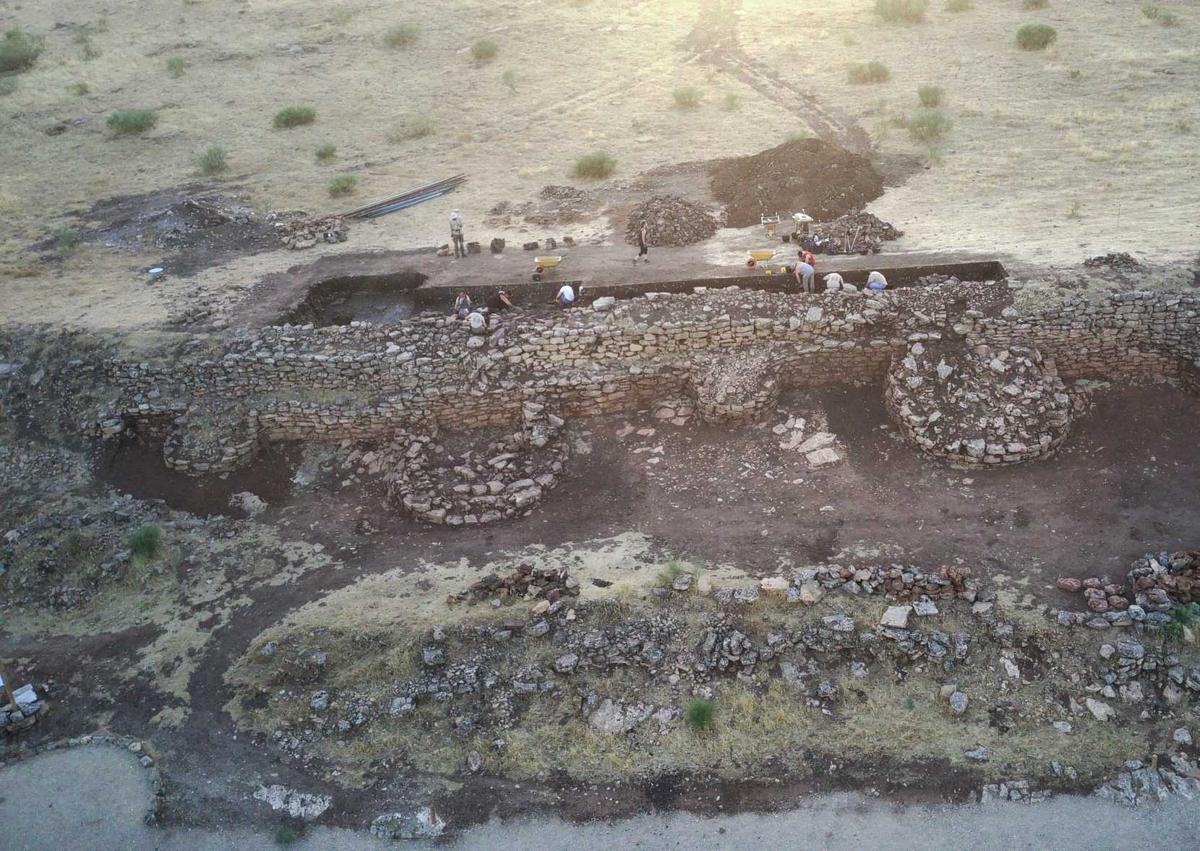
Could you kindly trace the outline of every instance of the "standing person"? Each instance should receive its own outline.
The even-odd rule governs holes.
[[[463,220],[459,210],[453,210],[450,216],[450,229],[454,252],[456,258],[466,258],[466,253],[463,234]]]
[[[871,271],[867,280],[867,289],[871,291],[878,292],[886,290],[888,283],[884,275],[878,271]]]
[[[466,317],[471,312],[471,300],[469,294],[463,291],[457,295],[454,306],[454,312],[457,317],[461,319]]]
[[[802,288],[805,293],[811,293],[814,291],[815,271],[814,266],[800,259],[795,269],[794,274],[797,282]]]
[[[563,284],[556,296],[556,301],[560,307],[565,308],[570,307],[575,302],[576,296],[574,291],[570,284]]]
[[[636,265],[637,259],[644,259],[644,262],[648,263],[648,230],[646,220],[642,219],[637,232],[637,243],[639,248],[639,252],[634,262]]]
[[[815,256],[808,248],[802,248],[800,254],[800,261],[807,263],[815,268],[816,261]]]

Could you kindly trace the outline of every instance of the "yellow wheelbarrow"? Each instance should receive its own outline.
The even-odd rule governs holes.
[[[754,249],[747,252],[747,259],[746,264],[748,268],[753,268],[772,259],[775,255],[775,249]]]
[[[535,256],[535,268],[532,277],[532,281],[541,281],[545,273],[558,267],[563,262],[564,257],[560,255],[552,256]]]

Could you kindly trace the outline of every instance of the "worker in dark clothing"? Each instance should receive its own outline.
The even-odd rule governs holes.
[[[500,290],[487,297],[485,304],[490,314],[496,314],[513,307],[513,304],[509,295],[506,290]]]
[[[637,260],[640,259],[647,263],[649,262],[648,253],[648,229],[646,221],[643,218],[637,232],[637,242],[639,249],[639,253],[633,262],[636,264]]]

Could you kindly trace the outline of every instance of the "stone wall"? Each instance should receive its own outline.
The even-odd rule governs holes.
[[[472,337],[462,322],[450,317],[422,317],[391,326],[276,327],[214,339],[185,339],[157,360],[105,357],[99,378],[120,389],[117,404],[93,414],[98,430],[113,435],[121,422],[176,419],[170,463],[180,469],[218,469],[241,462],[260,440],[378,439],[399,428],[468,429],[519,422],[522,404],[539,397],[561,416],[580,417],[636,410],[661,399],[699,394],[716,362],[732,353],[770,350],[770,367],[760,373],[762,388],[748,388],[753,403],[732,414],[753,416],[771,405],[775,390],[759,392],[769,381],[781,388],[848,382],[882,383],[890,362],[913,342],[959,339],[970,345],[1034,347],[1052,360],[1062,378],[1095,377],[1122,380],[1180,379],[1189,389],[1200,389],[1200,298],[1166,293],[1124,293],[1108,297],[1072,297],[1021,310],[1006,285],[949,282],[869,296],[864,293],[785,294],[733,289],[619,301],[608,310],[581,309],[544,315],[506,315],[488,337]]]

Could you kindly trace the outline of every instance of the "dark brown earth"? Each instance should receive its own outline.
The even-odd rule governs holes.
[[[860,209],[883,194],[883,180],[868,159],[820,139],[810,138],[790,141],[752,156],[715,161],[710,167],[712,192],[717,201],[725,205],[728,227],[745,227],[759,224],[762,215],[788,214],[802,211],[819,221],[829,221],[851,211]]]
[[[292,583],[246,590],[253,601],[226,622],[217,621],[189,685],[191,714],[180,729],[151,735],[171,788],[170,819],[211,824],[263,815],[244,799],[246,787],[265,778],[309,791],[337,791],[333,823],[358,825],[406,800],[432,801],[457,827],[485,818],[553,809],[566,817],[585,819],[667,807],[703,812],[773,809],[806,790],[869,786],[903,799],[911,786],[925,799],[958,800],[978,784],[963,773],[926,765],[847,765],[813,785],[767,775],[737,784],[690,776],[659,778],[636,784],[578,785],[563,777],[520,786],[497,778],[455,778],[464,784],[451,794],[434,778],[404,774],[383,764],[370,768],[365,788],[350,792],[331,786],[319,762],[304,768],[284,761],[270,743],[241,734],[223,708],[230,695],[223,674],[263,630],[296,608],[368,575],[421,559],[485,561],[492,553],[537,542],[550,547],[633,530],[647,534],[666,551],[702,562],[733,562],[761,573],[777,570],[782,557],[798,563],[821,560],[854,545],[888,544],[895,552],[879,558],[928,565],[963,562],[985,577],[1000,571],[1033,580],[1025,590],[1054,605],[1071,602],[1051,586],[1056,575],[1118,574],[1142,552],[1191,546],[1200,535],[1200,454],[1195,451],[1194,423],[1200,415],[1200,400],[1162,385],[1102,391],[1058,457],[1002,470],[959,471],[923,458],[899,441],[886,419],[878,388],[835,388],[784,395],[783,410],[822,409],[847,451],[847,461],[823,471],[807,472],[800,456],[781,451],[769,417],[762,428],[725,429],[698,425],[666,426],[649,415],[578,421],[572,427],[591,452],[575,456],[568,478],[531,517],[514,523],[460,532],[425,526],[387,511],[375,490],[336,487],[337,471],[304,492],[287,491],[291,460],[283,452],[266,455],[259,473],[276,483],[265,522],[277,524],[284,536],[319,541],[346,566],[316,569]],[[42,682],[88,684],[81,704],[51,714],[22,742],[26,747],[93,730],[98,719],[114,732],[146,737],[148,719],[164,699],[149,677],[131,687],[122,679],[136,650],[157,637],[149,628],[78,639],[0,640],[0,653],[15,660],[15,675]],[[199,504],[171,476],[121,479],[123,487],[197,511],[222,510],[227,487],[209,490],[211,505]],[[655,434],[617,436],[628,422]]]

